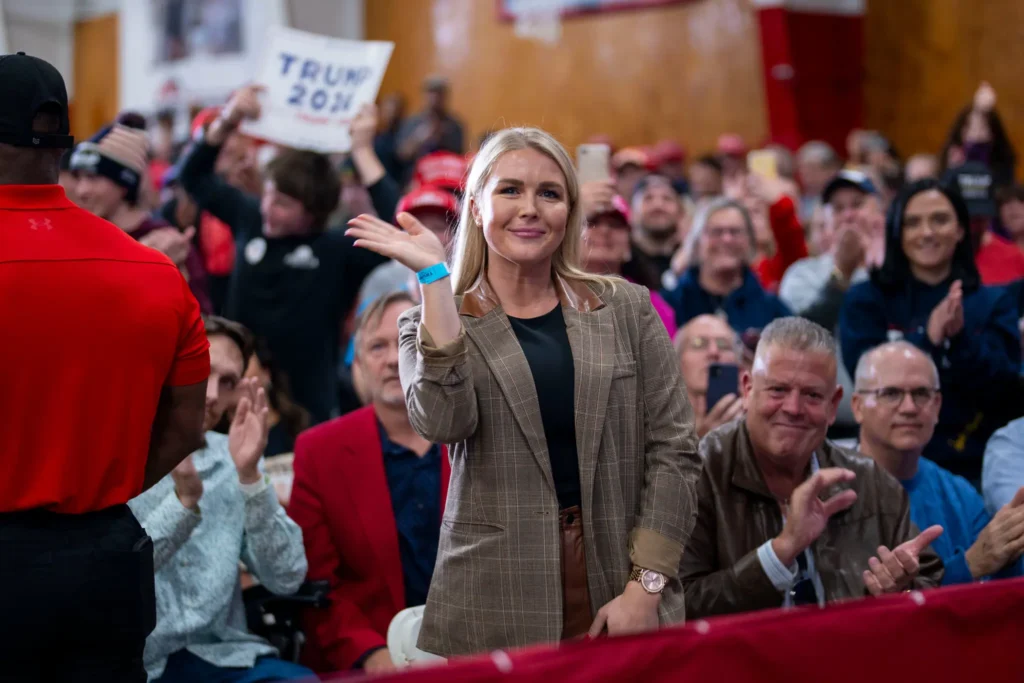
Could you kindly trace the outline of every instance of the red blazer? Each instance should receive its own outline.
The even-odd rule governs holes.
[[[406,607],[397,531],[384,466],[378,425],[372,405],[312,428],[300,435],[295,444],[294,483],[287,514],[301,527],[308,563],[308,580],[330,580],[330,608],[308,610],[304,623],[308,642],[304,654],[305,663],[316,671],[331,672],[348,669],[369,649],[385,646],[387,629],[395,614]],[[450,469],[446,448],[442,445],[441,511],[446,502]]]

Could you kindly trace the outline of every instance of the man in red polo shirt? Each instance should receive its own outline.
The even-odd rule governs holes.
[[[186,455],[201,446],[209,354],[199,308],[180,272],[166,257],[71,203],[58,183],[60,154],[71,145],[66,89],[59,73],[47,62],[21,54],[0,56],[0,316],[5,326],[0,338],[0,400],[4,431],[0,445],[0,678],[13,680],[146,681],[142,660],[145,638],[155,625],[153,544],[124,504],[170,472]]]

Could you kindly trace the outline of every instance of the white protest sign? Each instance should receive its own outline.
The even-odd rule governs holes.
[[[246,122],[241,129],[245,134],[290,147],[327,153],[348,151],[350,147],[349,124],[362,105],[375,100],[394,46],[391,42],[343,40],[278,26],[270,29],[259,82],[266,89],[261,97],[262,113],[259,120]]]

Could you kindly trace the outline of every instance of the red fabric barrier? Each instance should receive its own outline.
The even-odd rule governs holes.
[[[556,649],[544,647],[465,659],[372,680],[384,683],[537,682],[578,683],[634,681],[661,683],[680,681],[710,681],[776,683],[823,680],[832,683],[866,683],[888,681],[1019,683],[1024,679],[1024,578],[856,601],[824,609],[780,610],[689,622],[686,626],[652,634],[576,643]]]

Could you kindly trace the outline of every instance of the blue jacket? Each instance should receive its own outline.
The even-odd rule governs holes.
[[[1000,424],[992,424],[992,411],[1015,383],[1020,367],[1020,341],[1015,304],[1004,289],[984,287],[964,296],[964,329],[945,344],[935,347],[927,337],[927,323],[932,310],[948,293],[950,281],[932,287],[912,279],[901,292],[884,292],[871,281],[851,287],[845,299],[839,322],[843,359],[852,377],[862,353],[886,341],[904,339],[931,355],[939,370],[943,402],[936,431],[924,453],[928,458],[972,481],[980,476],[983,449],[988,438]]]
[[[747,269],[740,287],[723,298],[704,291],[699,282],[699,266],[693,266],[685,273],[673,290],[662,290],[662,296],[675,312],[677,325],[681,326],[698,315],[722,313],[731,327],[740,335],[751,329],[759,331],[774,319],[792,315],[791,311],[775,296],[764,291],[751,270]]]

